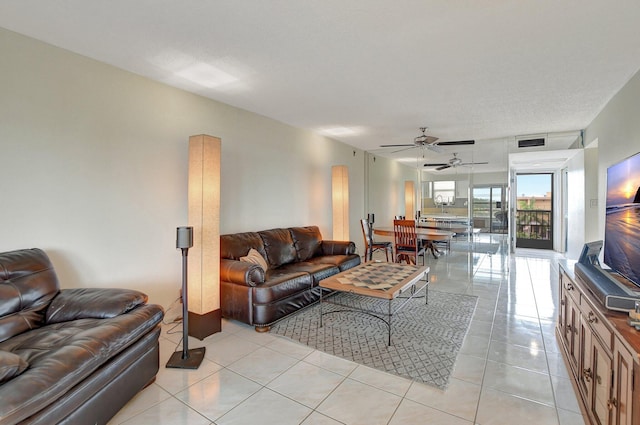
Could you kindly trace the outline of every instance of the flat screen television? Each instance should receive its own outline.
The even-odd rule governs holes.
[[[640,288],[640,152],[609,167],[607,173],[606,211],[604,248],[604,263],[615,272],[623,276]]]

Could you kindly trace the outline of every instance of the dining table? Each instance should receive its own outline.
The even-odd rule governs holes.
[[[455,235],[455,232],[445,230],[422,227],[416,227],[416,234],[418,238],[427,241],[427,248],[432,250],[434,257],[441,253],[433,243],[434,242],[446,242],[447,248],[449,251],[452,237]],[[384,236],[395,237],[394,227],[382,227],[373,227],[373,234]]]

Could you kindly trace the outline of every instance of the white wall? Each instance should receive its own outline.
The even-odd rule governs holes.
[[[570,259],[577,259],[579,256],[585,241],[585,211],[584,207],[585,203],[585,155],[584,150],[576,150],[576,152],[569,160],[566,165],[567,171],[567,191],[566,195],[567,199],[567,242],[565,256]],[[564,220],[564,217],[557,218]]]
[[[221,233],[228,233],[298,225],[318,225],[326,239],[331,239],[331,165],[345,164],[349,167],[350,197],[350,235],[362,251],[362,237],[358,219],[365,215],[365,153],[351,146],[137,76],[110,66],[22,36],[0,29],[0,157],[2,164],[0,191],[4,200],[0,213],[0,251],[31,247],[44,248],[52,258],[63,287],[129,287],[149,293],[151,301],[167,306],[176,298],[180,284],[180,253],[175,250],[175,228],[187,223],[187,164],[189,136],[204,133],[222,138],[221,191]],[[388,211],[396,211],[395,202],[399,202],[394,184],[375,189]],[[379,161],[374,171],[401,179],[397,164]]]
[[[366,155],[368,179],[367,196],[367,209],[364,213],[365,218],[368,213],[375,213],[375,225],[389,227],[393,225],[394,216],[399,215],[405,215],[405,203],[404,182],[409,180],[414,181],[414,187],[419,191],[418,175],[416,169],[386,158],[367,153]],[[416,197],[416,209],[420,203]]]
[[[475,186],[494,185],[508,185],[508,172],[504,172],[478,173],[474,173],[472,176],[472,180],[471,184]]]
[[[600,198],[599,193],[599,168],[598,164],[599,156],[599,148],[595,147],[588,147],[584,149],[584,172],[585,176],[584,187],[585,194],[584,205],[584,239],[583,243],[589,242],[601,239],[598,225],[600,212],[599,203],[605,203],[605,197]],[[574,258],[578,259],[579,253]],[[595,200],[593,205],[591,200]]]
[[[597,140],[598,171],[597,178],[598,189],[597,194],[598,203],[597,212],[597,235],[594,239],[604,239],[604,230],[606,199],[606,171],[608,167],[640,151],[640,101],[640,72],[631,78],[629,82],[612,98],[585,131],[585,146],[589,146],[593,142]],[[588,225],[595,226],[593,215],[589,214],[587,218]],[[584,209],[589,210],[588,205]]]

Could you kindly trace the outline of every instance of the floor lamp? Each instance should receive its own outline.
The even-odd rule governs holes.
[[[188,308],[187,279],[187,259],[188,251],[193,245],[193,227],[177,227],[177,233],[176,248],[180,248],[182,252],[182,296],[183,313],[182,317],[183,325],[183,350],[174,352],[170,358],[166,366],[167,368],[198,369],[204,357],[206,347],[202,347],[189,350],[188,345]]]

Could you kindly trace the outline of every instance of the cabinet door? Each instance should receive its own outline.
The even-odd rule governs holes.
[[[597,338],[593,335],[592,339],[593,383],[593,393],[590,399],[590,409],[595,418],[597,423],[601,425],[608,425],[612,423],[611,418],[612,378],[612,360],[609,352],[605,349]]]
[[[593,381],[594,375],[593,366],[592,331],[585,320],[581,320],[580,329],[580,346],[581,348],[579,356],[578,383],[579,390],[583,393],[585,400],[592,400],[593,396]]]
[[[566,319],[567,321],[565,331],[565,337],[567,341],[567,345],[569,356],[569,361],[573,370],[578,370],[580,350],[579,337],[580,313],[576,304],[572,298],[569,296],[565,299],[566,305]]]
[[[566,300],[567,296],[563,283],[565,279],[568,279],[564,273],[560,271],[559,279],[559,283],[560,305],[558,311],[558,321],[557,326],[562,340],[561,342],[566,346],[567,342],[565,338],[566,320]]]
[[[613,381],[614,385],[613,392],[613,397],[610,401],[614,422],[613,423],[617,425],[632,425],[633,387],[633,381],[634,357],[621,343],[617,338],[614,339],[613,364]]]

